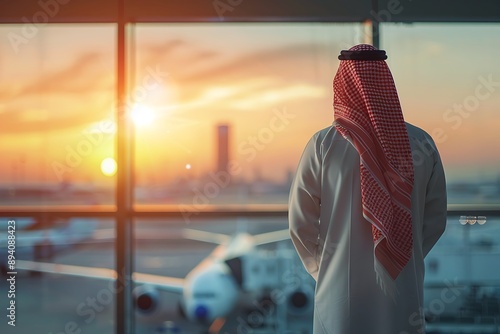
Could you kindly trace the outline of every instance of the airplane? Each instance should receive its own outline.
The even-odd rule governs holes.
[[[20,217],[15,219],[15,258],[31,261],[48,260],[52,259],[56,254],[73,247],[78,244],[92,238],[97,227],[98,223],[98,219],[81,218],[46,220],[39,220],[31,218]],[[8,270],[7,262],[8,238],[7,228],[0,230],[0,271],[4,276]]]
[[[281,247],[274,250],[267,250],[260,246],[290,239],[288,229],[254,235],[244,232],[238,232],[232,236],[192,229],[183,229],[183,236],[188,239],[217,244],[215,249],[183,278],[178,278],[134,272],[132,278],[137,286],[133,291],[136,315],[140,321],[163,323],[166,319],[162,311],[166,302],[160,298],[161,290],[179,295],[178,313],[190,322],[209,328],[213,326],[221,327],[228,316],[236,310],[245,310],[249,312],[260,312],[260,317],[272,314],[276,318],[278,309],[294,318],[312,315],[314,290],[314,280],[306,273],[293,249]],[[113,269],[87,267],[28,261],[17,261],[18,268],[25,270],[110,280],[116,279],[116,273]],[[264,323],[256,324],[251,326],[264,326]],[[282,323],[281,328],[287,325]]]

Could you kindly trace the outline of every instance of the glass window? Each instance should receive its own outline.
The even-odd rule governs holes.
[[[500,154],[498,149],[500,142],[497,130],[500,126],[498,107],[500,103],[500,68],[497,63],[500,58],[500,46],[492,42],[500,32],[500,24],[382,24],[382,47],[388,51],[388,62],[396,82],[406,120],[426,130],[434,139],[441,153],[447,177],[449,204],[498,204],[500,200]]]
[[[290,182],[306,142],[317,131],[332,124],[332,81],[338,65],[338,51],[362,42],[365,33],[363,24],[285,23],[134,24],[129,66],[131,81],[127,103],[135,128],[135,203],[139,209],[170,208],[183,214],[179,219],[135,219],[134,285],[137,333],[201,329],[195,320],[210,319],[210,312],[231,313],[227,322],[213,324],[222,330],[241,331],[272,326],[278,333],[290,330],[311,331],[313,282],[303,269],[289,240],[261,246],[256,235],[287,228],[287,218],[263,217],[208,218],[199,212],[206,208],[217,211],[231,206],[247,209],[273,205],[285,212]],[[2,206],[87,205],[114,204],[115,162],[116,29],[114,25],[51,24],[35,28],[27,38],[25,25],[0,25],[0,202]],[[449,204],[499,204],[500,184],[496,107],[500,102],[499,47],[490,43],[500,33],[498,24],[382,24],[381,41],[397,85],[406,120],[430,132],[440,149],[447,175]],[[75,217],[54,220],[17,217],[16,276],[17,315],[28,314],[30,319],[19,316],[17,326],[26,332],[114,331],[115,294],[113,290],[115,225],[113,220]],[[442,332],[472,326],[490,330],[499,323],[500,297],[498,262],[498,217],[450,216],[445,234],[426,259],[425,307],[429,331]],[[0,220],[0,264],[3,275],[9,273],[9,219]],[[235,306],[231,297],[243,292],[248,303],[226,311],[214,308]],[[9,280],[1,280],[2,292],[12,287]],[[0,307],[8,309],[7,299]],[[0,323],[2,333],[8,326]]]
[[[61,205],[74,204],[89,205],[114,203],[113,185],[116,168],[114,161],[115,111],[114,104],[116,92],[115,83],[115,27],[111,25],[91,25],[57,24],[34,27],[27,36],[27,25],[0,25],[0,152],[2,159],[0,166],[0,204],[5,205]]]
[[[426,130],[434,139],[440,151],[447,178],[448,202],[462,209],[485,204],[500,204],[500,176],[498,168],[500,161],[498,128],[499,124],[498,106],[500,102],[500,70],[497,63],[500,58],[500,46],[491,43],[500,32],[500,24],[382,24],[382,46],[388,53],[388,61],[396,82],[406,120]],[[427,322],[427,332],[446,333],[464,331],[472,333],[495,331],[499,322],[500,280],[498,244],[500,227],[499,215],[479,216],[471,214],[462,217],[450,215],[445,233],[426,258],[425,297],[425,311]]]
[[[116,92],[115,67],[115,26],[109,25],[50,24],[34,26],[20,25],[0,25],[0,156],[0,202],[3,210],[13,206],[36,210],[49,207],[83,205],[87,210],[97,209],[97,205],[114,205],[114,166],[115,111],[114,104]],[[14,300],[16,307],[7,314],[15,316],[15,331],[52,333],[85,331],[110,333],[114,331],[115,318],[114,259],[114,220],[107,219],[71,217],[53,219],[48,216],[34,217],[0,218],[0,264],[2,275],[6,275],[11,281],[2,278],[0,285],[2,291],[13,291],[9,298],[1,297],[1,307],[5,311]],[[11,325],[2,320],[0,332],[12,332]]]
[[[449,216],[446,232],[426,258],[426,271],[424,297],[425,303],[424,311],[428,320],[427,330],[446,333],[450,333],[467,328],[471,333],[492,331],[496,330],[499,320],[500,300],[500,271],[498,271],[500,219],[496,217],[477,217],[471,216],[465,217]]]
[[[210,326],[224,332],[251,332],[258,329],[270,330],[274,333],[299,332],[311,333],[314,289],[314,280],[304,269],[290,240],[287,219],[272,217],[250,218],[241,216],[233,218],[193,218],[188,226],[183,219],[136,219],[135,224],[135,276],[134,299],[136,310],[136,333],[179,331],[202,332]]]
[[[333,121],[332,98],[332,81],[338,62],[338,48],[348,48],[361,37],[362,26],[357,24],[204,24],[142,24],[136,25],[133,68],[135,86],[132,86],[130,104],[135,126],[135,199],[138,209],[167,206],[183,213],[180,219],[137,219],[135,225],[136,245],[135,260],[137,273],[146,274],[145,281],[135,280],[136,330],[202,330],[198,320],[226,313],[227,321],[212,324],[224,331],[249,331],[259,328],[272,328],[277,332],[294,331],[309,331],[312,324],[313,281],[303,268],[289,240],[259,246],[253,236],[279,230],[289,236],[287,218],[250,218],[242,216],[233,218],[207,218],[197,211],[207,207],[213,210],[234,206],[251,210],[263,204],[276,205],[285,212],[291,178],[306,143],[315,132],[329,125]],[[164,278],[183,287],[175,293],[153,282],[163,282]],[[242,305],[233,300],[241,293],[246,296]]]
[[[42,221],[34,218],[19,217],[10,219],[0,218],[0,263],[1,273],[0,288],[5,295],[1,298],[0,305],[4,313],[0,328],[1,333],[62,333],[79,332],[114,333],[116,290],[114,286],[115,261],[114,254],[114,221],[110,219],[84,218],[77,217],[50,221],[46,219]]]
[[[282,23],[230,24],[139,24],[135,31],[135,86],[132,90],[132,109],[136,119],[136,152],[135,156],[136,182],[136,204],[178,204],[177,210],[196,210],[206,205],[286,204],[291,178],[306,143],[315,132],[330,125],[333,119],[332,98],[332,82],[338,63],[338,50],[358,43],[363,26],[359,24],[286,24]]]

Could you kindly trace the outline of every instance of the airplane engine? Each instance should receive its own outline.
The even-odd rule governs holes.
[[[286,296],[287,310],[289,314],[295,315],[299,315],[307,313],[312,311],[314,302],[314,293],[312,289],[308,286],[303,286],[298,289],[290,291]]]
[[[185,278],[188,282],[187,288],[184,291],[183,307],[188,320],[208,323],[217,318],[224,317],[228,315],[236,305],[239,294],[239,288],[230,272],[229,268],[223,263],[214,263],[200,270],[191,273]]]
[[[147,319],[155,318],[161,316],[164,312],[163,307],[160,303],[160,296],[158,291],[154,287],[143,285],[135,288],[133,292],[133,296],[134,300],[136,313],[140,318]]]

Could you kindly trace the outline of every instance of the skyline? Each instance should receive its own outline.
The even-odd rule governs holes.
[[[183,172],[187,163],[198,176],[214,166],[213,126],[220,123],[231,123],[234,137],[232,155],[243,167],[242,176],[250,177],[255,169],[260,169],[264,178],[280,181],[290,169],[294,171],[306,142],[317,131],[331,124],[333,117],[331,85],[338,63],[336,57],[340,49],[349,48],[359,36],[360,24],[226,24],[222,27],[215,24],[167,24],[163,25],[138,25],[135,34],[137,42],[136,51],[135,80],[130,107],[139,100],[139,106],[152,110],[153,122],[136,128],[136,166],[138,181],[152,177],[162,183]],[[10,51],[5,38],[0,39],[0,139],[4,163],[0,167],[0,182],[11,181],[15,164],[24,158],[25,180],[58,180],[53,162],[64,163],[70,149],[75,150],[92,136],[96,137],[103,122],[113,120],[114,83],[114,28],[110,25],[49,25],[16,56]],[[500,118],[495,116],[500,100],[500,71],[493,66],[500,57],[500,47],[480,40],[477,36],[493,38],[500,30],[498,25],[443,25],[429,24],[405,25],[382,25],[382,48],[388,51],[388,63],[393,73],[406,120],[421,127],[433,136],[438,146],[450,181],[465,177],[479,180],[496,176],[500,158],[496,153],[499,141],[494,130],[500,123]],[[111,182],[112,178],[101,176],[98,166],[102,160],[113,155],[113,125],[100,132],[103,138],[66,176],[72,181]],[[463,51],[462,46],[466,41],[473,48],[488,47],[489,52],[479,54],[480,61],[471,62],[469,53]],[[267,133],[268,142],[253,146],[249,138],[258,138],[260,133]],[[277,114],[290,116],[269,133]],[[5,36],[13,27],[0,28],[0,36]],[[476,90],[482,94],[474,100]]]

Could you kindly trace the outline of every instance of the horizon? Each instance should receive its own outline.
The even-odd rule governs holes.
[[[139,24],[135,30],[136,37],[134,82],[129,107],[136,105],[136,159],[137,183],[167,183],[186,175],[205,175],[216,165],[215,125],[222,123],[231,123],[231,157],[242,167],[241,178],[255,180],[255,174],[276,182],[286,178],[287,171],[294,171],[306,142],[315,132],[330,125],[333,120],[331,84],[338,65],[337,54],[362,37],[360,24],[253,24]],[[114,156],[114,108],[115,28],[111,25],[47,25],[15,55],[6,38],[0,39],[0,141],[9,143],[0,147],[4,163],[0,165],[0,183],[16,180],[24,182],[61,182],[114,184],[114,177],[104,176],[99,167],[102,160]],[[495,155],[499,141],[493,129],[500,126],[500,119],[494,116],[500,104],[500,70],[491,66],[500,56],[500,46],[485,42],[497,35],[500,26],[483,24],[382,24],[382,46],[389,54],[388,63],[395,80],[406,121],[422,128],[433,136],[442,156],[448,181],[454,183],[466,179],[476,182],[498,178],[499,155]],[[462,51],[464,43],[475,49],[488,46],[489,52],[478,55],[481,61],[471,62],[469,53]],[[0,27],[0,37],[20,27],[10,25]],[[66,159],[72,151],[81,156],[71,166]],[[65,57],[59,57],[63,48]]]

